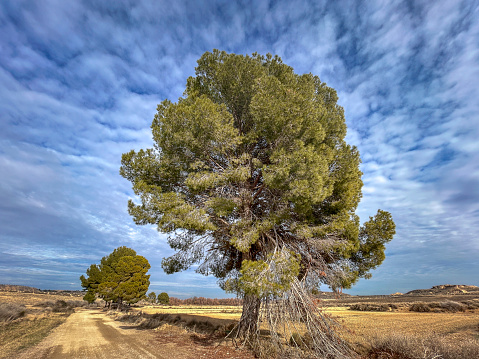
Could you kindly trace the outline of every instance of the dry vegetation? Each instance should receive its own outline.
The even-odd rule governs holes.
[[[361,353],[363,358],[432,359],[448,359],[479,358],[479,292],[466,293],[456,286],[438,286],[436,293],[426,290],[415,291],[412,295],[377,296],[367,297],[351,297],[328,301],[324,301],[327,306],[326,310],[340,320],[348,330],[345,334],[347,338],[355,347],[357,352]],[[448,290],[454,290],[453,294],[443,292]]]
[[[332,316],[344,327],[343,336],[352,346],[360,358],[439,359],[479,358],[479,296],[401,296],[355,297],[323,300],[324,312]],[[73,307],[84,304],[75,297],[41,294],[0,292],[0,344],[2,348],[0,358],[13,357],[13,353],[38,343],[54,328],[63,322]],[[233,325],[241,316],[241,306],[162,306],[148,305],[133,308],[128,314],[120,313],[115,314],[120,320],[137,325],[140,329],[151,329],[163,333],[167,332],[173,337],[185,332],[197,333],[217,342],[232,329]],[[284,337],[286,341],[292,341],[300,346],[308,343],[308,334],[300,331]]]
[[[437,359],[441,358],[446,359],[479,358],[479,296],[379,296],[375,297],[350,297],[323,301],[324,311],[334,317],[343,327],[343,336],[350,343],[361,358]],[[203,306],[149,306],[141,309],[143,313],[150,315],[159,314],[169,315],[187,328],[188,320],[210,321],[215,329],[219,329],[217,320],[235,322],[241,315],[241,307]],[[289,339],[301,344],[309,339],[303,333],[293,333]],[[417,310],[426,307],[431,310]]]
[[[69,314],[73,311],[75,307],[83,306],[85,302],[81,301],[74,297],[43,294],[12,292],[0,292],[0,346],[2,349],[0,352],[0,358],[12,358],[20,351],[35,345],[48,335],[53,329],[64,322]]]

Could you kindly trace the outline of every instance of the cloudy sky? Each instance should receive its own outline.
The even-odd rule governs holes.
[[[154,227],[136,227],[127,212],[127,200],[133,196],[130,183],[118,175],[122,153],[152,146],[150,126],[158,103],[165,99],[176,101],[183,93],[187,77],[193,75],[197,58],[215,48],[240,54],[263,53],[277,54],[298,73],[312,73],[337,90],[346,115],[348,130],[347,141],[359,148],[363,162],[363,199],[357,212],[364,222],[380,208],[391,212],[397,225],[397,234],[387,248],[387,258],[370,280],[361,280],[349,294],[385,294],[449,283],[479,285],[479,2],[475,0],[413,1],[143,1],[5,0],[0,6],[0,283],[28,285],[44,289],[80,289],[79,275],[118,246],[127,245],[146,257],[152,265],[150,289],[181,297],[199,296],[224,297],[214,279],[189,272],[167,276],[161,271],[160,259],[173,253]]]

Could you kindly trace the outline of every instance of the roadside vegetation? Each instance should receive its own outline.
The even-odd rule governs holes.
[[[460,342],[456,342],[452,343],[441,336],[432,334],[426,337],[417,337],[398,334],[389,334],[377,337],[372,340],[371,347],[367,353],[362,358],[371,358],[378,359],[382,358],[395,359],[454,359],[479,358],[479,340],[467,339]]]
[[[0,297],[0,348],[0,358],[14,358],[20,352],[39,343],[55,328],[64,322],[67,318],[76,308],[86,306],[86,302],[79,300],[71,300],[71,297],[65,297],[57,298],[38,294],[12,293],[3,293]]]
[[[351,354],[354,359],[378,358],[407,359],[454,359],[479,357],[479,296],[475,295],[453,296],[408,296],[346,297],[321,300],[322,312],[342,324],[341,335],[353,350]],[[241,302],[234,303],[236,299],[218,300],[199,297],[179,300],[180,305],[154,303],[145,300],[132,305],[128,312],[111,310],[107,312],[123,323],[141,330],[153,330],[161,340],[179,344],[215,346],[223,342],[226,336],[231,339],[235,324],[240,319],[242,311]],[[13,293],[0,292],[0,358],[14,358],[21,351],[37,344],[55,328],[66,320],[69,314],[80,306],[107,311],[99,301],[90,306],[78,297],[28,293]],[[287,351],[299,353],[296,348],[307,348],[312,338],[303,328],[297,326],[297,330],[280,334]],[[262,340],[252,349],[259,358],[274,358],[279,352],[266,340]],[[441,311],[418,312],[409,310],[415,304],[427,305],[437,310],[439,303],[448,303],[439,306]],[[270,335],[266,327],[260,327],[262,338]],[[458,304],[466,309],[454,311]],[[369,309],[373,308],[390,308],[385,311]],[[350,310],[355,307],[364,310]],[[208,303],[216,303],[216,305],[204,305]]]

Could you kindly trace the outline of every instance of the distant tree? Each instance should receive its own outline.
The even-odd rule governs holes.
[[[149,286],[149,277],[151,276],[146,274],[150,268],[150,265],[145,257],[137,255],[134,250],[123,246],[116,249],[110,254],[102,258],[99,265],[92,264],[87,271],[88,278],[82,275],[80,278],[82,287],[88,291],[85,297],[91,298],[91,295],[97,295],[105,301],[108,306],[113,301],[121,305],[125,302],[129,304],[133,304],[144,298]]]
[[[165,292],[163,292],[158,295],[158,302],[161,304],[165,305],[169,304],[170,300],[169,295]]]
[[[153,303],[156,303],[157,299],[156,293],[154,292],[149,292],[147,296],[149,300]]]
[[[385,243],[391,240],[395,232],[395,226],[390,213],[381,210],[362,227],[355,212],[360,200],[362,184],[358,149],[345,143],[346,127],[343,108],[337,104],[337,92],[312,74],[298,75],[277,56],[255,54],[248,56],[229,54],[216,50],[204,54],[198,61],[195,77],[188,78],[184,97],[175,103],[166,100],[159,104],[151,127],[154,141],[153,148],[125,153],[122,158],[121,175],[132,182],[134,191],[142,203],[128,202],[128,209],[137,225],[155,224],[161,232],[171,233],[168,243],[177,253],[163,260],[162,266],[166,273],[182,271],[196,264],[198,273],[216,275],[222,288],[239,294],[244,298],[239,330],[246,337],[251,333],[257,333],[261,302],[270,303],[267,298],[286,298],[297,295],[299,288],[313,288],[325,283],[334,289],[351,287],[360,277],[369,277],[369,271],[379,265],[384,258]],[[309,304],[305,298],[298,298],[306,309]]]

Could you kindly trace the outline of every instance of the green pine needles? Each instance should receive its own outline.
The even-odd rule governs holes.
[[[133,304],[144,298],[150,284],[149,279],[150,275],[146,274],[150,268],[150,264],[145,257],[137,255],[133,249],[124,246],[116,249],[110,254],[102,258],[99,265],[93,264],[86,270],[87,278],[83,274],[80,278],[82,287],[87,291],[83,299],[91,303],[95,301],[97,296],[103,299],[107,304],[116,303],[120,305],[124,303]]]
[[[128,201],[129,212],[137,224],[156,224],[159,231],[171,234],[169,242],[177,253],[163,260],[162,266],[167,273],[178,272],[198,263],[198,273],[216,275],[222,288],[234,288],[243,293],[251,292],[260,297],[288,289],[288,282],[295,276],[314,288],[323,282],[334,288],[349,287],[383,261],[386,242],[391,240],[395,232],[395,226],[390,213],[381,210],[361,228],[355,210],[360,200],[362,187],[359,152],[345,142],[346,128],[343,108],[337,104],[337,93],[312,74],[298,75],[278,57],[257,55],[245,56],[215,51],[206,53],[199,59],[195,77],[188,78],[184,96],[175,103],[165,99],[159,106],[151,127],[154,141],[154,148],[123,154],[120,174],[133,183],[133,190],[141,202]],[[263,283],[253,289],[250,278],[262,278]]]

